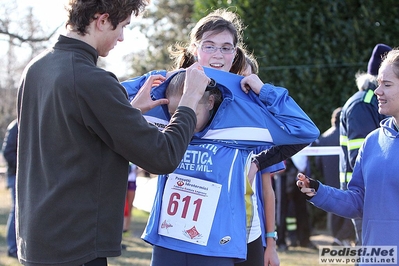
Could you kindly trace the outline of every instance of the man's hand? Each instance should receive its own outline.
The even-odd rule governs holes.
[[[151,109],[157,106],[169,103],[167,99],[163,98],[163,99],[154,100],[152,99],[150,94],[151,90],[152,87],[159,86],[165,79],[166,78],[161,75],[151,75],[146,81],[140,89],[135,98],[131,101],[131,105],[135,108],[140,109],[143,114],[150,110]]]
[[[183,94],[179,104],[179,106],[187,106],[195,111],[197,107],[199,101],[202,97],[204,93],[207,86],[211,80],[209,77],[207,77],[202,66],[198,63],[195,63],[186,69],[185,83],[184,85]]]

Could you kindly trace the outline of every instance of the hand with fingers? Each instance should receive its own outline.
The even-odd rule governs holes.
[[[145,82],[141,88],[140,89],[135,98],[131,101],[131,105],[135,108],[140,109],[143,114],[155,107],[160,105],[167,104],[168,104],[168,100],[166,98],[155,100],[153,100],[150,93],[151,93],[151,89],[156,86],[159,86],[165,79],[166,78],[161,75],[151,75]]]
[[[179,104],[181,106],[186,106],[191,108],[195,111],[199,101],[202,97],[208,84],[210,83],[211,79],[206,75],[202,66],[198,63],[195,63],[186,69],[186,73],[184,85],[183,94]]]
[[[297,175],[297,179],[298,179],[296,183],[301,192],[305,194],[309,197],[314,197],[312,196],[316,195],[319,185],[318,181],[314,180],[315,179],[310,178],[302,173],[300,173]]]
[[[245,77],[240,81],[241,89],[246,93],[247,93],[251,90],[252,90],[257,94],[259,95],[261,89],[264,84],[259,77],[255,74],[251,74],[251,75]]]

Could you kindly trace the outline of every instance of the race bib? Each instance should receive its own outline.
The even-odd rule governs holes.
[[[168,178],[164,189],[158,233],[161,235],[200,245],[207,245],[221,191],[222,185],[215,183],[187,176],[171,173]]]

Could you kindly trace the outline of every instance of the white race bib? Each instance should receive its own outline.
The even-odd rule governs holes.
[[[160,223],[158,229],[158,233],[165,236],[200,245],[207,245],[221,190],[222,185],[192,177],[171,173],[167,179],[163,195],[160,219]]]

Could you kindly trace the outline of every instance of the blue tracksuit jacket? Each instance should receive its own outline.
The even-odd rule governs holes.
[[[227,72],[217,70],[210,68],[204,68],[207,75],[215,80],[223,94],[224,99],[211,123],[209,127],[201,132],[195,134],[194,139],[201,139],[200,142],[209,140],[214,141],[226,142],[230,146],[236,146],[241,147],[244,145],[251,146],[310,143],[317,139],[320,133],[318,129],[312,121],[307,115],[289,95],[287,90],[281,87],[277,87],[270,84],[265,84],[262,89],[259,96],[251,92],[247,95],[241,90],[239,82],[244,77]],[[148,120],[161,128],[168,123],[170,117],[166,106],[160,106],[151,110],[144,115]],[[140,88],[144,83],[147,77],[152,74],[166,74],[166,72],[160,71],[153,71],[141,77],[132,79],[122,82],[122,84],[126,89],[130,99],[134,98]],[[152,97],[155,99],[164,98],[164,93],[171,78],[170,78],[158,87],[152,90]]]
[[[245,204],[243,198],[245,191],[245,173],[253,151],[269,148],[271,145],[312,143],[319,135],[319,131],[311,120],[288,94],[286,89],[268,84],[264,85],[259,96],[253,93],[245,94],[241,89],[239,83],[243,77],[233,74],[208,68],[204,68],[207,75],[216,81],[223,95],[223,100],[210,124],[202,131],[195,134],[180,165],[174,173],[210,181],[222,185],[221,193],[213,222],[209,239],[206,246],[191,243],[159,234],[159,230],[166,230],[170,225],[167,220],[160,220],[160,215],[163,199],[164,191],[168,176],[159,176],[156,198],[143,238],[150,243],[183,252],[212,256],[230,257],[240,259],[246,259],[246,243]],[[166,106],[159,106],[144,114],[147,120],[162,129],[169,121],[170,117]],[[122,82],[128,93],[132,100],[150,74],[167,74],[162,71],[153,71],[146,75]],[[189,168],[183,162],[193,154],[207,154],[206,166],[199,166],[191,161]],[[163,84],[152,90],[152,95],[154,99],[164,98],[166,88],[170,81],[170,77]],[[275,165],[263,171],[273,172],[282,169],[282,165]],[[258,200],[258,209],[263,213],[263,207]],[[261,184],[256,187],[261,189]]]

